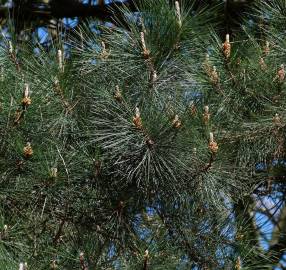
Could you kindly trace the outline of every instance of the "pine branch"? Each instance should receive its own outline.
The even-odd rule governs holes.
[[[251,247],[253,247],[256,251],[260,250],[259,237],[259,233],[256,226],[255,219],[254,215],[251,214],[253,208],[255,204],[254,199],[250,197],[248,197],[243,200],[239,200],[234,206],[234,211],[237,221],[238,225],[242,218],[242,223],[244,228],[240,232],[241,228],[240,227],[237,233],[237,236],[241,234],[244,235]],[[245,264],[253,265],[253,257],[249,257],[251,258],[246,258]]]

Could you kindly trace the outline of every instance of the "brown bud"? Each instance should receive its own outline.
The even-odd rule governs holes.
[[[267,68],[267,66],[263,58],[261,57],[259,61],[259,62],[261,69],[265,71]]]
[[[123,99],[121,92],[118,85],[116,85],[115,90],[114,96],[115,100],[116,100],[121,103]]]
[[[190,111],[192,115],[192,116],[196,116],[197,114],[197,109],[195,104],[193,102],[190,106]]]
[[[210,142],[209,145],[209,149],[210,149],[212,153],[217,153],[218,149],[218,144],[215,142]]]
[[[209,146],[208,146],[211,152],[213,153],[217,153],[217,152],[219,148],[217,142],[214,141],[213,133],[210,133],[210,135]]]
[[[181,120],[180,120],[178,115],[175,115],[175,116],[172,122],[172,126],[177,129],[181,128],[182,126]]]
[[[282,126],[282,122],[280,117],[278,113],[277,112],[273,118],[273,123],[277,126]]]
[[[149,257],[149,251],[147,250],[145,250],[144,257],[146,259],[150,258]]]
[[[206,54],[205,61],[203,63],[203,68],[207,75],[210,76],[212,71],[212,69],[209,58],[209,54]]]
[[[102,52],[101,50],[100,56],[101,60],[104,60],[108,58],[110,54],[111,53],[107,51],[106,46],[104,42],[104,41],[101,42],[102,48]]]
[[[28,142],[24,148],[23,149],[23,153],[25,158],[28,158],[32,156],[33,154],[33,150],[30,143]]]
[[[133,118],[133,123],[137,129],[142,129],[143,125],[142,124],[142,120],[140,114],[139,108],[137,107],[136,106],[135,115]]]
[[[14,116],[14,124],[17,125],[19,124],[21,119],[23,116],[23,111],[19,109],[17,109]]]
[[[25,108],[29,106],[30,104],[31,106],[32,101],[30,97],[29,88],[29,86],[26,82],[23,95],[22,104]]]
[[[209,106],[205,106],[204,109],[203,120],[205,124],[209,124],[208,123],[210,119]]]
[[[210,74],[210,79],[213,84],[216,85],[219,83],[219,76],[218,74],[215,66],[213,66],[213,68]]]
[[[281,65],[277,73],[277,75],[279,82],[283,82],[285,78],[285,71],[284,64],[281,64]]]
[[[24,97],[22,100],[22,105],[26,107],[29,107],[27,106],[31,105],[32,101],[30,97]]]
[[[228,59],[230,57],[231,51],[231,45],[229,41],[229,34],[227,34],[226,37],[226,39],[224,43],[223,44],[223,50],[224,56]]]
[[[235,268],[235,270],[241,270],[241,259],[239,256],[236,261]]]
[[[50,177],[55,178],[57,178],[58,174],[58,169],[56,167],[52,167],[50,170]]]
[[[269,41],[266,41],[263,51],[266,56],[270,53],[270,45]]]

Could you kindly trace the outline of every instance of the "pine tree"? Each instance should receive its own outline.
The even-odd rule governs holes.
[[[265,3],[253,1],[245,14],[238,19],[240,23],[229,21],[224,29],[225,18],[219,17],[227,6],[217,3],[211,6],[198,5],[198,1],[143,0],[136,3],[136,10],[121,7],[121,15],[112,26],[88,21],[70,34],[58,38],[49,49],[32,40],[19,42],[15,35],[3,36],[0,51],[0,202],[0,269],[158,269],[266,269],[283,268],[283,256],[286,245],[285,234],[285,93],[285,50],[284,29],[286,5],[280,0]],[[263,218],[275,225],[269,242],[267,230],[270,230]],[[260,237],[266,237],[267,245]]]

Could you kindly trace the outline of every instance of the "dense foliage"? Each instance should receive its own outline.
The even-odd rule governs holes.
[[[283,35],[286,16],[286,3],[280,0],[253,5],[244,16],[241,25],[235,24],[230,32],[222,33],[222,21],[213,15],[221,13],[221,4],[210,8],[198,7],[195,1],[175,2],[163,0],[138,2],[138,13],[124,8],[117,24],[94,24],[90,21],[54,42],[48,49],[35,41],[19,42],[14,35],[3,35],[0,52],[0,263],[1,269],[27,269],[46,269],[283,269],[283,257],[286,243],[285,182],[285,59],[286,43]]]

